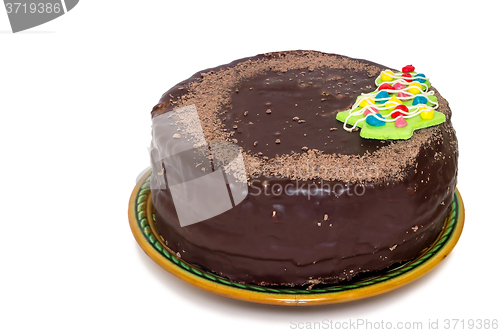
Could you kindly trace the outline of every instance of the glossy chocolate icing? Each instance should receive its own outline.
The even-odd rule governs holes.
[[[411,259],[433,242],[441,230],[455,190],[458,153],[455,134],[450,121],[450,113],[446,103],[439,108],[447,110],[447,122],[436,127],[422,130],[428,132],[430,139],[420,145],[415,153],[414,163],[404,166],[400,172],[404,177],[382,182],[365,182],[362,187],[340,180],[318,182],[322,179],[294,180],[277,176],[251,178],[250,193],[243,202],[232,209],[200,223],[180,227],[169,189],[152,191],[158,229],[170,249],[188,263],[196,264],[232,280],[245,283],[295,285],[338,282],[363,272],[380,270],[395,263]],[[348,109],[360,93],[373,91],[375,77],[364,71],[323,67],[310,70],[306,68],[284,72],[270,71],[240,81],[230,95],[231,103],[221,108],[217,115],[244,151],[257,156],[272,156],[302,151],[302,146],[317,150],[324,154],[360,155],[375,152],[385,146],[395,150],[402,149],[401,142],[362,139],[357,132],[350,133],[342,129],[342,124],[335,119],[336,112]],[[169,90],[153,110],[153,115],[175,108],[170,104],[189,90],[190,83],[202,79],[202,73],[215,72],[249,60],[279,57],[287,53],[273,53],[239,60],[229,64],[200,72]],[[312,183],[345,189],[344,193],[318,192]],[[283,189],[288,183],[288,195],[270,191],[276,183]],[[383,69],[387,68],[364,60],[358,60]],[[306,122],[294,121],[293,116]]]

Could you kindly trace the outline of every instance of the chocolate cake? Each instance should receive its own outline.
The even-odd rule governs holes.
[[[236,282],[266,285],[311,285],[349,280],[363,272],[373,272],[413,258],[433,243],[442,229],[456,187],[458,148],[448,104],[435,88],[428,87],[444,118],[441,124],[415,130],[409,139],[376,139],[362,137],[358,126],[345,130],[345,124],[337,119],[337,115],[356,106],[358,96],[377,90],[376,80],[384,70],[394,70],[369,61],[313,51],[285,51],[258,55],[199,72],[168,90],[152,110],[152,119],[184,107],[195,105],[206,143],[226,142],[238,145],[245,167],[244,178],[248,192],[242,201],[220,214],[189,225],[181,226],[169,185],[168,163],[154,161],[151,182],[157,229],[167,246],[183,260]],[[187,159],[182,162],[188,170],[194,162]],[[164,182],[167,188],[155,188],[154,183]],[[162,135],[153,130],[153,141]]]

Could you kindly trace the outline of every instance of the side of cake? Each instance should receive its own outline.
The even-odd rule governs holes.
[[[439,106],[438,111],[446,117],[444,123],[416,130],[411,137],[403,140],[362,138],[359,131],[345,131],[343,123],[336,119],[337,115],[356,106],[358,95],[376,90],[375,81],[381,72],[392,69],[367,61],[313,51],[289,51],[265,54],[235,61],[229,64],[199,72],[168,90],[152,111],[153,118],[186,106],[195,105],[207,143],[229,142],[240,146],[246,170],[248,193],[242,202],[221,214],[191,225],[181,226],[168,184],[169,180],[161,168],[169,168],[164,164],[153,164],[152,183],[164,182],[168,187],[152,189],[158,231],[169,248],[184,260],[237,282],[271,285],[299,285],[337,282],[350,279],[363,272],[376,271],[413,258],[433,243],[442,228],[456,185],[458,147],[448,104],[435,88],[429,87]]]

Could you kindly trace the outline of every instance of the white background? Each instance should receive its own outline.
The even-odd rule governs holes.
[[[6,12],[0,7],[0,129],[2,190],[1,194],[0,273],[0,332],[11,332],[219,332],[291,332],[291,321],[302,322],[327,320],[422,321],[425,327],[430,320],[461,319],[499,319],[498,264],[499,240],[497,147],[499,100],[498,6],[495,1],[451,2],[395,1],[343,2],[288,1],[202,2],[82,0],[72,11],[58,19],[20,34],[11,34]],[[127,204],[137,176],[148,164],[147,148],[150,138],[150,111],[165,90],[199,70],[263,52],[293,49],[310,49],[367,59],[398,69],[410,62],[427,75],[451,105],[460,148],[458,185],[466,206],[465,230],[453,253],[433,271],[408,286],[381,296],[344,304],[306,308],[289,308],[251,304],[210,294],[180,281],[152,262],[135,242],[128,225]]]

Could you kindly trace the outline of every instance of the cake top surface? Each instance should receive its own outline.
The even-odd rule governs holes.
[[[288,51],[263,54],[234,61],[229,64],[198,72],[189,79],[176,85],[164,94],[152,112],[152,117],[184,106],[195,105],[201,122],[206,142],[233,142],[241,147],[248,179],[261,173],[279,177],[286,176],[293,179],[308,180],[317,178],[350,182],[383,182],[403,179],[422,146],[442,137],[442,131],[453,131],[450,122],[451,113],[448,104],[434,88],[430,88],[439,103],[439,111],[447,117],[446,123],[434,127],[417,130],[409,140],[386,140],[364,139],[359,134],[342,130],[343,123],[335,119],[338,113],[350,109],[354,104],[358,95],[376,90],[375,79],[386,67],[367,61],[313,51]],[[295,171],[306,164],[308,169],[319,171],[303,173]]]

